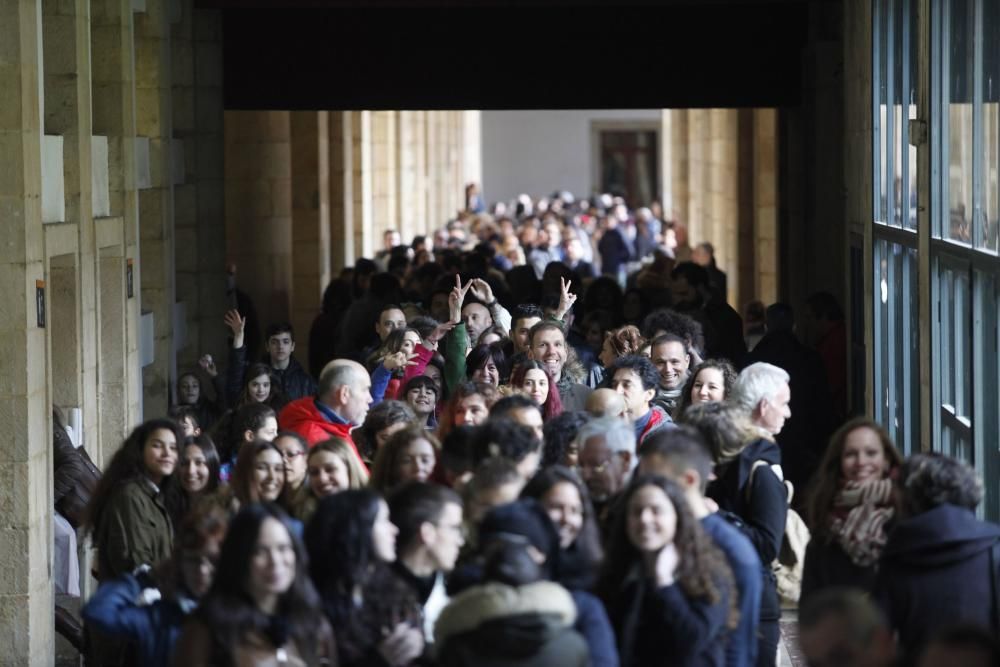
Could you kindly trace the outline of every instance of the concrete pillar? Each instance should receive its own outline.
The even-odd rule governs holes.
[[[0,334],[4,339],[0,378],[0,414],[8,435],[0,441],[0,515],[4,517],[0,535],[0,655],[12,664],[47,665],[54,664],[53,605],[51,578],[51,437],[46,386],[48,371],[45,331],[36,322],[36,281],[44,280],[44,254],[41,215],[41,139],[43,130],[41,40],[41,3],[6,0],[0,2],[0,44],[4,44],[0,81],[6,99],[0,107],[0,155],[4,155],[0,176],[0,219],[5,220],[5,234],[0,249]]]
[[[397,216],[398,206],[398,173],[399,169],[398,156],[397,111],[379,111],[371,113],[372,121],[372,178],[373,242],[377,248],[381,248],[383,235],[386,230],[400,228],[400,221]],[[404,242],[409,242],[410,237],[403,236]]]
[[[372,111],[358,111],[351,113],[351,150],[354,238],[354,253],[356,258],[365,257],[372,258],[374,251],[373,214],[372,149]]]
[[[328,155],[329,185],[330,253],[333,272],[338,272],[345,267],[353,266],[356,258],[353,238],[354,234],[354,227],[353,133],[352,116],[354,112],[328,112]]]
[[[321,215],[321,189],[329,191],[329,176],[320,172],[320,157],[328,152],[327,137],[329,119],[327,112],[304,111],[290,113],[291,147],[292,259],[291,321],[296,331],[296,356],[305,363],[308,358],[308,331],[313,319],[319,311],[323,292],[331,277],[330,266],[330,238],[329,215]]]
[[[755,249],[754,264],[756,268],[755,281],[757,298],[767,304],[774,303],[778,297],[777,179],[777,115],[774,109],[758,109],[753,111],[753,185]]]
[[[706,239],[713,243],[717,262],[721,269],[727,272],[731,303],[739,291],[738,230],[739,221],[738,194],[738,111],[731,109],[714,109],[709,111],[709,205],[707,222],[711,231],[704,239],[692,239],[693,243]]]
[[[397,208],[396,215],[402,237],[406,242],[421,231],[417,232],[416,192],[415,188],[416,176],[416,153],[413,143],[413,112],[405,111],[399,111],[396,117],[397,127],[396,135],[397,141],[396,147],[397,157]]]
[[[176,352],[174,342],[174,306],[176,299],[174,260],[174,181],[171,54],[171,26],[169,20],[169,0],[147,0],[145,12],[135,14],[136,128],[138,135],[149,139],[150,187],[139,191],[140,262],[141,266],[141,302],[143,311],[152,313],[154,326],[153,362],[142,369],[144,414],[151,417],[166,414],[176,374]]]
[[[227,255],[238,266],[238,285],[254,299],[262,328],[272,322],[288,320],[291,312],[292,269],[292,226],[290,116],[288,112],[226,111],[225,116],[225,210]]]
[[[90,15],[93,134],[107,138],[109,204],[107,217],[95,219],[98,253],[99,351],[98,362],[100,447],[96,450],[87,445],[96,462],[107,461],[121,443],[131,425],[141,420],[141,386],[138,342],[141,275],[138,264],[138,215],[133,34],[133,14],[130,0],[90,0]],[[133,296],[126,295],[126,270],[131,259]]]
[[[193,0],[178,2],[179,15],[171,27],[171,90],[174,156],[174,196],[176,300],[184,307],[179,313],[185,319],[175,323],[185,334],[175,341],[178,351],[178,373],[195,368],[198,357],[205,352],[218,357],[224,354],[225,336],[222,315],[227,306],[225,291],[225,233],[222,153],[223,149],[221,88],[221,17],[218,11],[193,9]]]
[[[689,177],[690,173],[689,156],[690,147],[688,126],[689,110],[668,110],[670,121],[670,170],[671,177],[669,198],[665,197],[664,207],[665,215],[672,219],[681,221],[685,223],[690,219],[688,207],[689,203]]]
[[[225,271],[226,236],[224,174],[224,141],[222,87],[222,16],[219,10],[197,9],[192,12],[194,57],[194,105],[195,123],[191,149],[185,151],[185,156],[194,153],[195,172],[191,177],[195,180],[197,189],[196,202],[198,261],[198,295],[196,317],[189,316],[189,325],[197,323],[197,337],[189,334],[190,340],[199,342],[197,348],[202,353],[209,352],[220,359],[225,351],[227,331],[220,318],[228,303],[225,291],[226,278]]]

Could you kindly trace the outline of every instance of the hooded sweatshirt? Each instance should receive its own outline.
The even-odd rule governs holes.
[[[991,629],[995,634],[1000,628],[1000,526],[978,520],[970,509],[943,503],[934,509],[899,521],[890,534],[881,558],[876,587],[876,595],[893,629],[899,632],[900,642],[907,652],[914,652],[922,641],[946,624],[968,623]]]

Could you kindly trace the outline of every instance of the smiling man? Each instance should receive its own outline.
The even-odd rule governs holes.
[[[688,378],[691,356],[682,338],[673,334],[664,334],[654,339],[650,349],[650,358],[659,373],[660,378],[658,388],[653,402],[663,408],[667,414],[672,414],[680,400],[682,390]]]
[[[587,397],[591,392],[590,388],[580,382],[582,378],[582,372],[571,377],[567,367],[568,346],[562,328],[552,320],[544,320],[533,326],[530,332],[530,345],[529,354],[530,358],[543,364],[558,388],[564,411],[585,411]]]

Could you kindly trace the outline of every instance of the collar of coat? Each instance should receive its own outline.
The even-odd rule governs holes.
[[[518,587],[497,583],[487,583],[467,589],[454,598],[442,612],[435,627],[435,643],[440,647],[449,637],[473,630],[485,622],[502,618],[530,614],[549,615],[557,618],[562,625],[569,626],[575,623],[577,612],[575,604],[569,592],[558,584],[546,580]]]

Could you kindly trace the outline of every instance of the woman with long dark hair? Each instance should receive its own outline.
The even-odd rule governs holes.
[[[93,533],[94,544],[98,551],[98,579],[104,581],[132,571],[140,565],[155,565],[170,555],[173,541],[173,529],[165,503],[163,491],[176,467],[179,443],[183,442],[182,432],[176,421],[165,419],[153,419],[136,427],[122,446],[115,454],[100,480],[88,507],[85,529]]]
[[[410,379],[403,389],[400,398],[405,401],[415,413],[417,423],[428,429],[434,429],[437,425],[436,414],[439,390],[438,386],[431,377],[421,375]]]
[[[186,623],[176,648],[173,664],[187,667],[198,665],[332,665],[336,663],[333,635],[322,613],[319,597],[309,578],[307,557],[287,515],[277,506],[269,504],[249,504],[232,519],[222,548],[213,584],[194,617]]]
[[[411,588],[396,575],[388,564],[395,560],[396,527],[390,522],[387,503],[373,490],[348,490],[322,499],[307,528],[305,538],[311,562],[311,575],[322,600],[323,608],[339,639],[337,647],[341,667],[379,664],[400,667],[413,663],[423,653],[424,643],[420,607]]]
[[[624,492],[608,543],[609,548],[597,587],[616,627],[622,666],[629,667],[655,664],[688,665],[723,665],[728,633],[738,621],[737,597],[732,574],[723,554],[712,542],[690,510],[682,490],[675,484],[659,476],[642,476],[635,479]]]
[[[218,488],[221,465],[220,459],[213,442],[207,434],[186,437],[179,453],[179,460],[176,472],[166,490],[166,503],[175,527],[179,525],[184,517],[199,499],[215,493]]]
[[[874,588],[878,562],[887,540],[888,527],[895,517],[892,474],[902,465],[902,458],[884,428],[874,421],[864,418],[848,421],[832,437],[822,463],[814,476],[807,507],[811,538],[806,550],[800,601],[804,600],[816,591],[829,587],[852,587],[871,592]]]
[[[556,417],[564,412],[558,389],[544,365],[538,361],[527,359],[517,365],[511,376],[511,385],[514,390],[526,394],[541,408],[543,420],[547,421]]]
[[[179,443],[183,442],[183,431],[174,420],[154,418],[136,427],[112,458],[96,487],[86,511],[83,529],[93,535],[93,542],[98,551],[96,576],[101,583],[134,571],[140,565],[155,566],[168,557],[173,546],[173,530],[164,492],[176,467]],[[91,652],[89,659],[101,665],[122,665],[127,663],[127,650],[123,642],[91,630]]]
[[[281,495],[286,479],[283,454],[272,442],[258,440],[243,446],[239,453],[230,486],[237,508],[250,504],[276,502]]]

